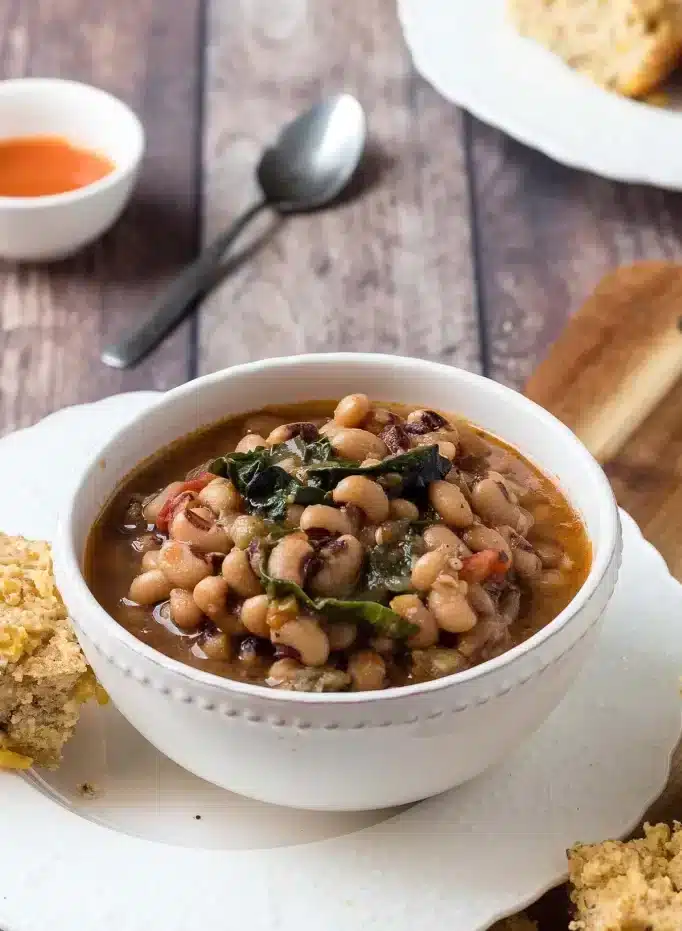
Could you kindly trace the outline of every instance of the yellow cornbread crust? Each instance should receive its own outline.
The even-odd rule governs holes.
[[[55,584],[49,543],[0,534],[0,768],[24,769],[33,762],[53,769],[60,763],[63,747],[77,724],[81,703],[97,693],[97,686],[69,623],[66,610]]]
[[[576,912],[570,931],[680,931],[682,924],[682,826],[676,823],[672,829],[666,825],[645,826],[645,837],[628,842],[610,841],[589,845],[578,845],[569,851],[569,877],[572,887],[571,896]]]

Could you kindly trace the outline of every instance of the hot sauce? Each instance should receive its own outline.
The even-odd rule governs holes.
[[[111,160],[96,152],[77,147],[64,138],[56,136],[27,136],[0,140],[0,197],[36,197],[59,194],[79,189],[101,179],[114,170],[115,166]]]

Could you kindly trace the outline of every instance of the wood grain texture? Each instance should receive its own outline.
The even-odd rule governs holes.
[[[200,0],[186,0],[174,7],[172,17],[164,0],[117,0],[114,4],[92,0],[8,0],[0,6],[0,70],[2,77],[39,76],[66,77],[88,81],[115,93],[133,106],[143,120],[149,138],[139,190],[124,217],[104,239],[74,259],[44,267],[0,266],[0,432],[5,432],[33,422],[64,405],[95,399],[118,391],[152,387],[162,389],[185,380],[189,374],[189,327],[182,328],[152,359],[133,372],[118,373],[100,364],[98,356],[100,347],[136,322],[163,281],[194,254],[198,239],[196,182],[197,164]]]
[[[673,259],[682,255],[682,197],[649,188],[617,184],[562,166],[469,117],[475,211],[475,235],[482,314],[485,322],[486,371],[494,378],[518,388],[523,385],[558,334],[572,311],[578,308],[609,269],[641,259]]]
[[[272,139],[279,126],[326,93],[344,90],[355,93],[367,108],[373,149],[363,176],[365,195],[336,209],[292,219],[277,227],[249,264],[228,278],[203,308],[200,335],[200,368],[207,372],[234,362],[280,354],[330,350],[369,350],[408,354],[455,363],[474,370],[479,369],[479,348],[475,310],[467,185],[461,115],[414,74],[401,38],[393,3],[369,0],[361,10],[341,0],[320,4],[307,0],[211,0],[209,10],[206,101],[204,214],[206,238],[226,224],[255,196],[253,169],[261,146]]]
[[[604,278],[593,294],[569,320],[562,333],[526,384],[525,394],[550,410],[571,429],[601,463],[608,461],[624,449],[633,433],[655,410],[682,375],[682,266],[667,262],[641,262],[615,270]]]

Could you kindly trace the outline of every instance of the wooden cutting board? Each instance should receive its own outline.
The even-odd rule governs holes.
[[[526,386],[526,394],[569,425],[604,465],[620,504],[633,515],[647,538],[661,551],[675,576],[682,581],[682,265],[656,262],[624,267],[608,276],[570,322]]]
[[[682,582],[682,266],[669,263],[642,263],[617,270],[602,281],[595,292],[573,318],[526,385],[526,394],[572,428],[604,466],[620,505],[632,515],[648,539],[660,550],[674,575]],[[682,819],[682,751],[678,748],[667,790],[646,818],[651,821]],[[560,889],[549,894],[531,910],[542,931],[563,931],[568,925],[567,893]]]

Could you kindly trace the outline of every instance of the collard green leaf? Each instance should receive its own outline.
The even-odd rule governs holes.
[[[368,624],[379,634],[397,639],[407,638],[418,631],[417,626],[378,602],[345,600],[330,598],[313,599],[296,583],[286,580],[274,579],[261,572],[268,594],[272,597],[281,598],[291,594],[310,610],[323,616],[330,621],[349,621],[361,624]]]
[[[383,593],[403,593],[411,590],[411,575],[414,559],[422,554],[424,549],[423,542],[415,532],[409,532],[402,540],[396,543],[378,545],[371,548],[368,554],[368,565],[365,584],[369,592],[376,593],[379,597]]]
[[[417,448],[396,456],[390,457],[376,465],[364,467],[358,464],[329,460],[318,465],[314,463],[308,470],[308,482],[330,492],[344,479],[351,475],[365,475],[369,477],[378,477],[391,474],[399,475],[401,481],[395,490],[403,497],[414,497],[425,491],[432,482],[443,479],[451,469],[451,462],[440,455],[436,445]]]
[[[289,451],[284,455],[281,448],[288,444],[280,444],[270,449],[262,447],[247,453],[232,453],[214,460],[209,470],[214,473],[230,479],[244,499],[248,512],[275,521],[284,520],[288,506],[292,504],[300,504],[304,505],[322,503],[326,498],[325,492],[317,487],[305,485],[275,463],[295,453]]]

